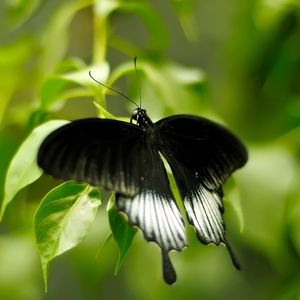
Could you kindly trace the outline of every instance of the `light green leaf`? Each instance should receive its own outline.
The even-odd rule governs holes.
[[[157,12],[151,6],[146,4],[139,1],[124,1],[120,7],[120,11],[132,13],[140,17],[147,29],[149,33],[149,45],[151,49],[158,53],[162,52],[163,50],[167,48],[169,40],[167,29],[164,23]]]
[[[98,110],[101,117],[104,116],[102,117],[110,119],[114,119],[116,120],[117,118],[106,110],[99,104],[95,101],[93,102],[96,107]]]
[[[67,123],[69,121],[61,120],[52,120],[37,127],[33,130],[27,138],[22,144],[13,158],[10,164],[7,172],[6,177],[4,192],[4,197],[1,210],[0,221],[2,218],[7,205],[12,201],[14,197],[21,189],[35,181],[42,175],[42,170],[37,167],[36,160],[38,150],[42,142],[47,135],[54,130],[59,127]]]
[[[50,77],[45,82],[42,88],[40,98],[40,103],[42,108],[46,110],[55,110],[59,109],[64,105],[65,101],[72,98],[85,97],[91,96],[94,94],[93,91],[100,93],[99,84],[93,81],[89,74],[90,70],[95,79],[101,82],[106,82],[109,71],[109,66],[106,62],[99,65],[87,66],[83,69],[70,72],[62,74],[58,74]],[[74,83],[81,87],[74,87]]]
[[[148,61],[140,61],[139,65],[139,69],[144,72],[147,79],[142,87],[143,95],[143,103],[150,111],[154,119],[166,114],[183,113],[204,114],[204,110],[208,108],[205,105],[205,98],[206,76],[204,72],[200,69],[192,67],[188,67],[171,62],[155,63]],[[201,98],[202,89],[204,92]],[[202,105],[198,105],[200,101]]]
[[[78,0],[64,3],[63,1],[62,4],[53,16],[48,25],[43,35],[42,46],[42,58],[41,65],[46,73],[51,73],[57,65],[63,58],[66,52],[68,47],[69,37],[69,32],[70,24],[78,11],[92,4],[94,0]]]
[[[133,61],[129,61],[131,62],[125,62],[121,64],[120,64],[112,71],[108,80],[108,85],[111,86],[120,78],[131,72],[135,72]],[[138,60],[138,66],[140,69],[140,60]]]
[[[108,63],[104,63],[98,64],[86,67],[86,68],[81,70],[66,74],[60,75],[60,78],[67,80],[72,81],[84,86],[88,86],[95,85],[99,86],[99,84],[94,82],[90,77],[89,75],[89,71],[90,71],[94,78],[99,81],[101,82],[105,82],[109,73],[109,67]]]
[[[137,231],[137,229],[129,225],[125,217],[118,211],[113,202],[111,198],[108,207],[108,211],[109,223],[112,231],[113,237],[118,246],[119,250],[119,256],[117,264],[115,270],[115,275],[118,273],[125,259]]]
[[[47,289],[47,268],[50,261],[59,255],[79,244],[87,234],[90,227],[96,216],[98,207],[101,203],[99,189],[86,184],[70,181],[64,183],[50,191],[43,199],[37,210],[34,221],[36,238],[40,254],[46,291]]]
[[[30,38],[22,39],[14,43],[6,45],[5,47],[0,47],[0,68],[1,72],[0,91],[0,123],[6,110],[8,104],[17,87],[20,83],[21,79],[16,78],[16,74],[20,74],[20,78],[22,78],[24,64],[29,60],[32,52],[32,48],[34,47],[33,42]],[[22,111],[22,112],[24,116],[24,112]],[[0,9],[1,12],[1,6]]]

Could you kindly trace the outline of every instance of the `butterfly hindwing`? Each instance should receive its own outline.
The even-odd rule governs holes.
[[[167,174],[162,161],[157,151],[152,149],[148,158],[147,166],[144,170],[145,176],[141,186],[140,192],[132,198],[126,197],[117,193],[116,202],[117,208],[125,213],[128,217],[130,223],[139,227],[142,231],[146,240],[155,242],[159,245],[162,251],[163,267],[164,278],[167,283],[171,284],[176,281],[176,274],[167,252],[174,250],[180,251],[187,246],[184,222],[171,190]]]
[[[167,251],[174,249],[180,251],[187,245],[185,235],[184,222],[171,190],[167,174],[162,161],[157,151],[151,149],[151,155],[148,157],[147,166],[144,170],[145,176],[140,188],[140,192],[132,198],[126,197],[119,193],[117,195],[116,202],[118,209],[126,213],[131,224],[136,225],[141,228],[147,240],[156,242],[161,248]]]
[[[93,118],[74,121],[61,127],[53,132],[45,139],[40,148],[38,155],[38,164],[46,173],[58,178],[69,180],[71,179],[86,182],[96,186],[100,186],[110,190],[115,190],[121,192],[126,195],[134,195],[139,189],[141,176],[147,149],[144,142],[145,138],[143,131],[137,126],[129,123],[113,120]]]

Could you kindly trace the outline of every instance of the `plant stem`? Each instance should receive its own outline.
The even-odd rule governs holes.
[[[93,51],[93,59],[92,64],[100,64],[105,63],[106,59],[107,45],[107,14],[104,14],[102,10],[98,8],[104,4],[105,0],[100,0],[93,5],[94,24]],[[95,92],[95,100],[98,104],[104,108],[106,107],[105,95],[101,92]],[[99,117],[101,117],[101,114],[99,110]]]
[[[93,56],[93,64],[99,64],[105,62],[106,58],[107,38],[107,34],[106,29],[107,31],[106,25],[107,27],[106,21],[106,17],[97,13],[95,8],[94,17],[94,35]]]

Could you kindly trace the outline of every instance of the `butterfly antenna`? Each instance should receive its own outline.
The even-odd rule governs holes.
[[[89,75],[91,78],[93,80],[100,85],[116,93],[125,98],[131,102],[136,106],[137,106],[138,109],[140,107],[131,99],[127,96],[121,92],[100,82],[94,78],[91,72],[92,71],[89,71]]]
[[[135,56],[134,59],[134,65],[137,78],[138,84],[139,97],[140,103],[140,108],[141,106],[141,89],[140,84],[141,86],[140,82],[140,78],[137,68],[137,56]]]

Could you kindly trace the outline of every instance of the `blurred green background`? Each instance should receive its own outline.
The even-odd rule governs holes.
[[[48,293],[44,294],[42,274],[33,225],[34,212],[43,196],[59,182],[44,175],[36,182],[21,190],[9,206],[0,225],[0,299],[34,300],[39,299],[262,299],[300,299],[300,32],[300,2],[296,0],[195,1],[191,0],[144,1],[84,0],[2,0],[0,4],[0,125],[0,194],[3,199],[6,174],[10,162],[18,147],[35,126],[52,119],[73,119],[102,115],[93,104],[94,100],[116,116],[129,117],[134,106],[118,96],[104,96],[87,74],[90,69],[98,80],[113,85],[132,98],[137,99],[137,79],[133,71],[133,57],[137,54],[141,75],[142,104],[154,120],[176,113],[191,113],[211,118],[225,124],[243,140],[249,149],[249,162],[225,184],[225,218],[228,236],[243,266],[243,272],[234,269],[224,247],[204,246],[197,241],[192,228],[188,228],[189,247],[181,253],[171,253],[178,277],[177,284],[168,287],[162,280],[159,248],[154,244],[145,242],[139,231],[118,276],[113,276],[119,250],[112,240],[96,255],[110,233],[105,205],[101,206],[92,230],[82,244],[50,262]]]

